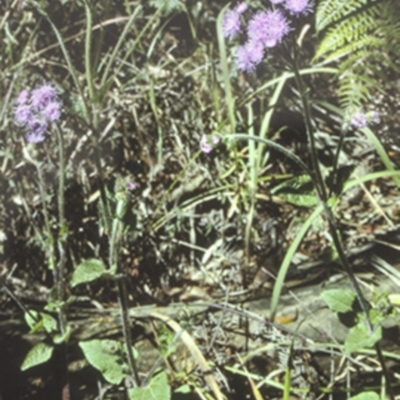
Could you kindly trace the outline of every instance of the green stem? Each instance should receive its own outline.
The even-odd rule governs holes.
[[[93,103],[94,97],[94,91],[92,75],[91,56],[92,31],[92,15],[90,7],[87,1],[85,1],[86,21],[86,25],[85,48],[85,65],[86,79],[88,87],[90,99]]]
[[[30,163],[34,165],[37,171],[39,182],[39,191],[42,208],[44,219],[45,225],[45,229],[47,233],[47,239],[45,243],[47,247],[46,252],[48,255],[49,264],[49,268],[54,273],[56,261],[55,253],[54,248],[54,237],[51,230],[50,221],[47,209],[46,202],[46,196],[47,194],[46,185],[42,174],[41,165],[38,161],[34,160],[30,155],[26,147],[24,150],[24,156]]]
[[[360,306],[363,312],[368,330],[372,335],[374,328],[369,315],[370,307],[364,296],[358,283],[353,273],[350,265],[344,251],[343,244],[338,233],[338,229],[331,208],[327,205],[328,196],[326,188],[319,165],[317,151],[315,143],[314,132],[312,122],[308,96],[299,71],[298,62],[298,49],[294,43],[296,53],[292,61],[296,81],[299,90],[302,103],[311,159],[316,182],[316,190],[321,201],[324,206],[324,210],[327,218],[331,235],[342,266],[349,279],[354,290]],[[380,342],[376,342],[375,348],[379,362],[386,380],[386,384],[388,389],[390,398],[394,400],[394,395],[390,383],[389,375],[386,366],[382,353]]]
[[[125,278],[123,274],[122,268],[119,255],[123,237],[124,225],[123,218],[127,209],[129,202],[128,194],[124,193],[117,193],[116,196],[117,199],[116,214],[112,224],[112,231],[110,236],[109,249],[109,266],[113,269],[115,265],[115,275],[119,276],[118,281],[118,299],[121,317],[122,330],[127,351],[128,364],[133,385],[135,388],[141,384],[133,354],[132,347],[132,341],[129,320],[129,314],[128,299]]]
[[[348,124],[346,124],[341,127],[339,142],[337,147],[333,164],[332,176],[333,178],[333,183],[332,187],[334,187],[335,181],[336,183],[338,178],[337,176],[337,172],[339,164],[339,159],[340,153],[342,149],[344,141],[344,139],[347,133],[349,128]],[[331,197],[332,193],[332,188],[329,192],[328,196]]]
[[[57,285],[57,299],[60,303],[59,313],[60,327],[62,334],[66,334],[66,316],[64,311],[65,289],[65,275],[66,253],[66,244],[68,235],[65,214],[65,173],[66,163],[65,159],[64,138],[58,126],[57,125],[56,130],[59,148],[59,183],[58,198],[59,218],[58,225],[59,223],[58,241],[59,259],[57,269],[58,280]]]
[[[70,73],[81,98],[84,109],[85,114],[87,118],[89,112],[88,107],[86,103],[84,95],[83,90],[79,82],[78,76],[75,69],[73,65],[70,57],[65,45],[63,38],[61,34],[46,12],[37,2],[33,1],[32,2],[38,12],[43,16],[44,16],[51,26],[55,34],[58,41],[66,62],[68,66],[68,70]]]

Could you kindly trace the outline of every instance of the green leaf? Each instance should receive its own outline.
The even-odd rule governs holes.
[[[40,313],[34,310],[29,310],[24,316],[27,323],[31,330],[31,333],[47,331],[45,332],[50,333],[57,331],[58,327],[57,321],[51,315],[44,313]]]
[[[190,385],[186,384],[184,384],[178,388],[174,391],[174,393],[178,393],[187,394],[191,393],[191,389]]]
[[[93,281],[100,278],[107,273],[104,263],[100,260],[96,259],[90,259],[84,261],[78,266],[73,275],[71,281],[71,286],[73,287],[79,284]]]
[[[29,351],[24,360],[21,366],[21,371],[24,371],[34,366],[42,364],[46,362],[51,358],[53,351],[53,346],[47,344],[42,342],[39,342]]]
[[[345,349],[346,353],[356,352],[365,348],[371,347],[381,339],[382,335],[382,329],[379,325],[371,335],[368,329],[363,323],[360,323],[351,329],[346,339],[345,344]]]
[[[54,336],[53,338],[53,342],[56,344],[60,344],[68,341],[71,335],[72,331],[72,330],[70,325],[67,325],[64,335],[59,334]]]
[[[130,400],[171,400],[171,390],[167,380],[166,372],[162,372],[152,378],[148,386],[143,388],[134,388],[129,390],[129,396]]]
[[[283,198],[287,201],[295,205],[303,207],[311,207],[316,205],[318,201],[314,188],[313,183],[308,175],[302,175],[284,182],[275,187],[271,190],[271,194],[278,195]]]
[[[43,331],[43,321],[40,315],[37,311],[33,310],[29,310],[29,312],[26,312],[24,315],[25,320],[27,324],[31,330],[31,333]]]
[[[121,349],[121,343],[116,340],[94,340],[78,343],[84,353],[85,357],[92,366],[100,371],[105,379],[112,384],[120,384],[126,375],[123,370],[125,370],[123,361],[118,349]]]
[[[43,322],[43,326],[47,333],[48,332],[49,333],[54,332],[58,330],[58,325],[57,320],[50,315],[49,314],[41,313],[41,315]]]
[[[321,293],[321,296],[331,310],[335,312],[345,313],[353,310],[353,305],[355,298],[356,300],[356,295],[352,291],[345,289],[331,289]]]
[[[373,392],[363,392],[365,393],[361,393],[355,396],[353,396],[348,400],[380,400],[380,397],[377,393]]]

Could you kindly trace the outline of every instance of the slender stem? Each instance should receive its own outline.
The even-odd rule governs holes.
[[[118,76],[121,69],[125,66],[125,62],[135,49],[140,40],[149,27],[153,24],[156,19],[161,11],[160,7],[149,20],[140,32],[136,38],[134,42],[129,48],[127,52],[123,58],[120,62],[119,65],[114,67],[113,73],[109,76],[112,67],[115,60],[117,56],[117,52],[120,48],[121,44],[122,45],[131,25],[136,17],[136,14],[142,9],[139,7],[137,7],[134,12],[131,16],[122,33],[108,62],[100,84],[101,89],[104,90],[107,84],[111,82],[113,77]]]
[[[318,160],[317,151],[313,132],[313,128],[310,109],[309,104],[307,91],[304,86],[299,70],[297,55],[295,55],[293,59],[293,67],[296,83],[299,90],[303,108],[305,122],[310,154],[312,163],[313,171],[315,175],[316,185],[316,189],[319,196],[322,201],[326,202],[327,198],[327,194]]]
[[[57,288],[58,313],[60,328],[62,335],[65,336],[67,332],[67,320],[65,298],[65,275],[66,253],[66,246],[68,231],[65,215],[65,174],[66,168],[65,151],[64,138],[59,126],[56,126],[56,130],[59,152],[59,177],[58,200],[58,226],[59,228],[57,244],[58,244],[59,258],[57,268],[58,281],[56,282]],[[64,367],[64,379],[62,394],[62,400],[70,400],[70,390],[68,366],[68,344],[65,340],[62,345],[65,369]]]
[[[87,117],[89,112],[87,104],[84,95],[83,90],[79,82],[78,76],[72,62],[68,52],[66,48],[65,43],[62,36],[60,32],[47,13],[37,2],[32,0],[31,2],[39,13],[44,16],[51,26],[56,36],[68,67],[68,71],[69,71],[74,81],[76,87],[78,91],[81,98],[84,109],[85,114]]]
[[[53,271],[53,275],[54,273],[56,260],[55,256],[54,245],[54,237],[51,230],[50,221],[47,209],[46,202],[46,198],[47,194],[46,185],[42,174],[41,165],[39,162],[32,158],[27,148],[25,146],[23,151],[24,155],[24,158],[29,162],[34,165],[37,171],[39,182],[39,191],[45,225],[45,229],[47,233],[47,239],[45,243],[47,247],[46,251],[48,255],[49,265],[49,269]]]
[[[336,176],[338,168],[340,152],[341,152],[343,146],[344,140],[349,128],[349,124],[346,124],[341,127],[339,142],[337,147],[333,164],[332,176],[333,178],[333,182],[334,184],[338,177]],[[332,194],[332,189],[330,189],[328,196],[330,197]]]
[[[92,31],[92,15],[90,7],[87,0],[85,1],[86,21],[86,25],[85,48],[85,65],[86,79],[89,91],[89,95],[92,102],[94,98],[94,91],[92,75],[91,56]]]
[[[67,227],[65,216],[65,173],[66,163],[65,159],[64,138],[58,126],[57,125],[56,130],[59,148],[59,182],[58,201],[59,223],[58,243],[59,257],[57,269],[58,280],[57,285],[57,299],[60,303],[59,314],[61,334],[66,334],[66,316],[64,311],[65,289],[65,271],[66,255]]]
[[[115,274],[121,276],[118,280],[118,299],[121,317],[121,321],[124,339],[126,347],[129,368],[133,386],[139,386],[140,380],[133,354],[132,347],[131,331],[129,321],[129,312],[127,292],[125,278],[122,273],[123,273],[119,255],[119,249],[120,249],[123,236],[124,224],[123,219],[129,203],[128,195],[124,193],[117,193],[116,198],[117,198],[116,215],[112,224],[112,231],[110,236],[109,249],[109,267],[115,267]]]
[[[369,314],[370,307],[364,296],[356,279],[353,273],[349,262],[345,254],[343,244],[340,238],[334,216],[331,209],[327,204],[328,196],[324,181],[319,166],[317,151],[315,141],[307,91],[305,89],[299,70],[297,58],[298,50],[295,43],[296,53],[293,60],[293,67],[296,81],[300,94],[303,107],[304,117],[310,150],[310,154],[317,183],[316,188],[319,197],[324,206],[324,210],[327,218],[332,238],[341,263],[345,271],[348,276],[364,315],[368,330],[372,334],[374,330]],[[377,342],[374,347],[385,378],[390,398],[394,399],[393,389],[390,384],[389,376],[382,353],[380,342]]]

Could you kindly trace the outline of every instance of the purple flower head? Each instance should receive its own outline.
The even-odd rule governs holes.
[[[32,132],[32,133],[27,134],[26,137],[27,142],[32,143],[40,143],[44,141],[45,140],[45,136],[42,134],[37,134]]]
[[[135,183],[131,181],[128,181],[126,184],[127,189],[131,191],[132,191],[138,187],[139,186]]]
[[[26,138],[29,143],[39,143],[44,141],[46,137],[45,134],[48,128],[49,123],[57,121],[60,117],[61,113],[61,103],[57,98],[57,90],[50,84],[43,84],[43,85],[35,89],[31,92],[28,90],[22,90],[17,99],[17,106],[14,112],[14,116],[16,123],[25,127],[29,132]]]
[[[216,135],[212,135],[211,140],[214,145],[215,145],[219,144],[220,140],[220,137]]]
[[[236,62],[238,69],[243,71],[250,72],[254,70],[257,65],[261,62],[264,56],[264,48],[262,42],[258,41],[251,40],[238,48],[236,54]]]
[[[42,112],[43,117],[49,122],[55,122],[59,120],[61,114],[60,107],[61,107],[60,103],[56,101],[52,101],[46,105]]]
[[[232,38],[237,34],[240,32],[241,23],[240,22],[240,13],[239,13],[235,10],[227,10],[222,20],[222,25],[223,33],[224,37],[231,39]]]
[[[356,128],[362,128],[366,127],[368,123],[366,115],[360,112],[356,112],[352,117],[350,123]]]
[[[211,145],[207,135],[203,134],[200,141],[200,150],[207,154],[211,152],[213,150],[213,146]],[[211,140],[212,144],[216,145],[219,143],[220,139],[218,136],[214,135],[212,135]]]
[[[290,30],[288,22],[281,10],[269,10],[267,11],[259,11],[253,16],[249,22],[247,30],[249,39],[251,41],[261,42],[266,47],[271,48],[277,45]]]
[[[48,127],[48,125],[46,121],[39,119],[34,119],[28,123],[28,125],[30,129],[32,134],[37,135],[43,135],[46,131]]]
[[[14,113],[15,120],[18,124],[23,125],[25,125],[29,123],[29,122],[32,118],[32,113],[30,107],[27,105],[19,105],[16,109]]]
[[[243,2],[240,3],[236,6],[234,10],[239,14],[241,14],[245,12],[248,8],[248,7],[247,3]]]
[[[26,105],[28,102],[30,94],[28,90],[24,89],[26,90],[22,90],[17,99],[17,103],[19,106],[24,105]]]
[[[380,115],[377,111],[373,111],[369,113],[368,112],[367,118],[368,116],[368,120],[376,124],[380,123],[381,119],[380,120]]]
[[[57,92],[56,90],[52,85],[48,84],[45,84],[40,87],[32,91],[31,101],[32,103],[33,108],[40,110],[44,108],[51,102],[55,100],[57,96]]]
[[[312,5],[309,0],[286,0],[285,7],[292,15],[296,15],[305,14],[311,11],[312,9]]]

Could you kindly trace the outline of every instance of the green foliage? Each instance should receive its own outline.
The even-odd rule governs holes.
[[[110,277],[114,271],[108,271],[102,261],[97,259],[90,259],[88,260],[84,260],[75,270],[71,280],[71,286],[73,287],[78,285],[84,283],[90,282],[103,277]]]
[[[130,400],[169,400],[171,397],[171,390],[169,385],[167,379],[165,372],[161,372],[161,373],[153,377],[150,381],[149,385],[145,387],[135,388],[129,390],[129,396]]]
[[[348,400],[379,400],[380,398],[378,394],[374,392],[364,392],[352,397]]]
[[[40,313],[34,310],[30,310],[29,312],[25,313],[25,320],[31,330],[31,333],[40,332],[44,332],[51,333],[57,331],[58,325],[57,327],[57,322],[51,315],[44,313]]]
[[[398,40],[400,33],[400,22],[398,18],[400,10],[400,2],[396,0],[350,0],[346,1],[338,0],[320,0],[316,12],[316,29],[318,33],[323,35],[315,59],[325,58],[325,62],[339,61],[339,98],[342,108],[354,108],[367,101],[373,88],[380,90],[379,78],[384,78],[384,70],[398,70],[397,66],[392,62],[392,56],[399,56],[400,50]]]
[[[350,354],[350,353],[359,351],[365,348],[369,348],[374,346],[382,337],[382,327],[378,325],[372,334],[371,334],[365,324],[359,323],[351,329],[345,341],[345,345],[344,345],[346,353]]]
[[[123,344],[115,340],[105,339],[107,340],[95,340],[80,342],[79,345],[84,353],[85,357],[92,366],[100,371],[105,379],[112,384],[120,384],[125,377],[127,368],[125,361],[125,354],[126,352]],[[136,357],[138,353],[134,353]]]
[[[378,310],[373,309],[369,312],[373,315],[372,322],[377,324],[373,332],[371,333],[363,321],[362,312],[358,312],[354,321],[355,323],[350,330],[344,344],[345,350],[348,353],[356,352],[373,346],[382,338],[382,327],[378,323],[382,321],[384,318]],[[323,292],[321,296],[327,304],[330,309],[334,312],[342,315],[346,313],[356,312],[356,295],[351,290],[345,289],[332,289]]]
[[[288,202],[295,205],[302,207],[313,207],[318,203],[318,199],[314,190],[314,186],[311,178],[307,175],[302,175],[284,182],[278,185],[271,190],[271,194],[278,195],[283,198]]]
[[[321,296],[327,304],[330,309],[334,312],[346,313],[353,309],[353,304],[355,300],[356,296],[351,290],[343,289],[330,289],[332,290],[327,290],[322,293]]]
[[[42,342],[39,342],[29,351],[24,360],[20,370],[24,371],[34,366],[42,364],[46,362],[51,358],[53,351],[53,346]]]

